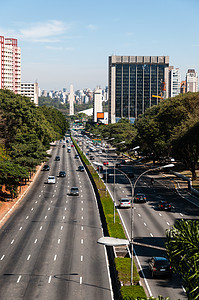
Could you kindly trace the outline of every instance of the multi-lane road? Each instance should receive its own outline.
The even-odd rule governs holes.
[[[134,224],[133,228],[134,246],[134,250],[135,260],[140,271],[141,281],[148,295],[156,297],[160,295],[167,297],[171,300],[182,299],[187,299],[185,291],[181,281],[179,277],[173,274],[172,278],[152,278],[148,266],[148,260],[153,256],[166,256],[165,248],[165,231],[173,226],[176,221],[180,219],[199,219],[199,208],[191,203],[188,198],[181,197],[176,191],[174,179],[169,175],[165,176],[163,173],[149,174],[150,175],[141,177],[136,186],[135,193],[140,192],[145,194],[147,198],[147,203],[134,203]],[[116,170],[115,185],[114,189],[113,172],[114,174],[113,166],[116,161],[116,156],[113,154],[106,153],[98,154],[97,150],[91,154],[95,156],[95,160],[92,160],[94,167],[98,163],[108,160],[109,164],[107,172],[111,174],[107,184],[110,193],[115,196],[115,202],[122,219],[127,232],[128,237],[130,238],[131,224],[131,213],[130,209],[118,209],[118,200],[123,197],[127,197],[131,198],[132,192],[129,180],[124,176],[120,170],[126,173],[133,172],[135,176],[131,183],[145,170],[139,165],[123,165],[120,169]],[[161,200],[166,200],[172,204],[174,208],[171,212],[159,211],[157,203]],[[150,174],[155,180],[151,186]]]
[[[113,299],[108,266],[105,248],[97,244],[97,240],[102,236],[101,223],[94,193],[86,172],[78,172],[77,168],[81,163],[80,159],[75,159],[76,149],[72,148],[71,153],[67,153],[67,147],[62,149],[62,142],[53,147],[51,159],[49,161],[50,171],[41,171],[35,180],[30,190],[21,203],[1,229],[0,234],[0,299],[4,300],[33,299],[51,300],[66,299]],[[72,186],[77,186],[80,192],[79,196],[71,196],[69,193]],[[46,184],[48,175],[53,175],[57,178],[55,184]],[[66,177],[62,178],[58,177],[59,171],[66,171]],[[56,154],[60,156],[60,161],[55,161]]]

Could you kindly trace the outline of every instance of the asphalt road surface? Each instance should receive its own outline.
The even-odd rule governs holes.
[[[58,143],[52,150],[52,157],[49,161],[50,171],[41,171],[30,190],[19,206],[0,231],[0,299],[4,300],[33,299],[63,300],[86,299],[113,299],[105,248],[97,244],[97,240],[102,236],[101,224],[94,194],[86,172],[78,172],[77,168],[81,163],[80,159],[74,159],[75,149],[71,148],[71,153],[67,153],[67,147],[62,149],[62,144]],[[77,186],[80,192],[79,196],[71,196],[69,193],[72,186]],[[56,184],[46,184],[48,175],[54,175],[56,179]],[[66,171],[66,177],[60,179],[58,175],[61,170]],[[56,155],[60,156],[60,161],[54,161]]]
[[[174,179],[169,175],[165,176],[164,173],[159,173],[149,173],[148,176],[144,176],[136,183],[135,194],[139,192],[146,194],[147,199],[147,203],[134,203],[133,235],[134,241],[134,251],[135,261],[140,271],[141,282],[145,287],[148,296],[152,296],[156,297],[160,295],[167,297],[171,300],[182,299],[187,299],[183,285],[180,278],[175,274],[170,278],[152,278],[151,274],[148,267],[148,260],[153,256],[166,256],[165,247],[165,231],[173,226],[176,221],[182,219],[199,219],[199,208],[191,203],[188,198],[182,197],[176,192]],[[110,192],[115,198],[115,203],[118,210],[124,223],[127,233],[130,239],[131,217],[131,209],[119,209],[119,204],[118,200],[123,197],[127,197],[131,198],[132,194],[132,187],[129,180],[123,175],[121,171],[134,174],[134,179],[131,180],[133,184],[136,179],[145,169],[140,165],[124,165],[119,169],[116,170],[115,183],[115,191],[114,189],[113,166],[116,161],[114,154],[106,153],[100,154],[96,151],[91,153],[94,155],[93,166],[98,166],[94,163],[102,163],[107,160],[110,162],[107,171],[110,175],[107,185]],[[161,200],[166,200],[172,204],[173,208],[171,212],[163,211],[159,211],[157,203]],[[151,176],[155,179],[153,185],[151,185]]]

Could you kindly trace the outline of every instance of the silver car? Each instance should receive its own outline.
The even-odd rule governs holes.
[[[70,195],[77,196],[79,195],[79,191],[78,187],[72,187],[70,193]]]

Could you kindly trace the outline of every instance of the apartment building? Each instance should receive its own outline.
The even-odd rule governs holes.
[[[21,94],[20,93],[21,87],[21,50],[18,46],[18,44],[17,39],[9,38],[5,38],[4,36],[0,36],[0,89],[7,89],[11,90],[15,93]]]
[[[198,75],[196,71],[194,70],[196,69],[188,69],[188,70],[186,74],[186,92],[198,92]]]
[[[20,93],[22,96],[26,96],[26,97],[30,98],[31,101],[36,105],[38,105],[38,102],[39,90],[37,81],[36,83],[29,83],[25,82],[27,83],[21,83],[21,89]]]

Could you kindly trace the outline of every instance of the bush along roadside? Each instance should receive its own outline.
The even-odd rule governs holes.
[[[75,140],[71,137],[76,148],[82,160],[87,171],[94,188],[97,197],[99,210],[101,218],[104,234],[104,236],[108,236],[117,238],[126,239],[126,236],[118,214],[116,209],[115,214],[115,223],[114,220],[114,204],[110,195],[104,183],[96,171],[85,156]],[[131,261],[129,257],[120,257],[115,258],[112,250],[112,254],[109,253],[109,260],[110,268],[112,267],[114,270],[114,275],[110,277],[117,277],[111,279],[117,282],[117,287],[113,288],[115,299],[147,299],[145,292],[142,286],[139,285],[140,278],[136,266],[134,262],[133,273],[134,285],[130,287],[130,269]],[[107,250],[111,251],[109,250],[113,247],[107,247]]]

